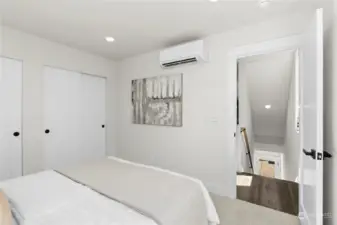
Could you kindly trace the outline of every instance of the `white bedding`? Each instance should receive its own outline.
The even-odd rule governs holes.
[[[15,179],[0,183],[0,189],[2,189],[13,203],[23,218],[22,224],[25,225],[117,225],[157,225],[153,220],[138,213],[124,205],[101,195],[84,186],[73,181],[53,171],[47,171]]]
[[[198,184],[203,193],[203,195],[206,205],[208,221],[209,221],[209,225],[215,225],[220,224],[220,220],[215,207],[209,193],[204,185],[200,180],[184,175],[167,170],[152,166],[136,163],[118,158],[116,157],[110,156],[107,158],[135,166],[147,168],[165,173],[176,176],[182,177],[186,179],[190,180]]]
[[[13,204],[15,209],[20,216],[15,216],[20,219],[20,224],[25,225],[85,225],[159,225],[154,221],[158,221],[152,216],[148,217],[123,204],[113,200],[105,192],[99,191],[100,193],[104,193],[105,196],[54,171],[46,171],[35,174],[14,179],[3,182],[0,182],[0,187],[4,192]],[[207,214],[207,218],[210,225],[219,224],[219,218],[208,192],[201,181],[193,178],[154,167],[138,164],[112,157],[108,157],[112,160],[114,160],[137,167],[144,167],[153,170],[191,180],[196,184],[195,187],[199,187],[201,198],[198,198],[205,203]],[[93,173],[91,170],[84,173],[84,178],[89,173]],[[109,191],[113,186],[117,187],[113,181]],[[104,179],[104,176],[99,178],[100,180]],[[86,182],[80,182],[87,184]]]

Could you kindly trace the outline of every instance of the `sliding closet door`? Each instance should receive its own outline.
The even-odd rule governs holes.
[[[22,117],[22,63],[23,62],[5,58],[0,58],[0,181],[11,178],[17,177],[22,175],[22,133],[21,129]]]
[[[106,79],[100,77],[88,75],[83,74],[81,78],[81,125],[81,156],[84,161],[105,157],[105,146],[106,142],[105,127],[105,95]]]
[[[45,74],[45,101],[44,105],[45,109],[45,144],[47,168],[51,168],[56,169],[75,165],[84,162],[104,157],[105,155],[105,79],[80,73],[62,70],[54,68],[46,67],[44,72]]]
[[[44,113],[45,139],[45,149],[47,168],[51,168],[56,169],[73,165],[79,161],[79,155],[80,141],[79,137],[80,127],[80,120],[79,118],[81,114],[80,106],[81,74],[74,72],[47,67],[45,67],[44,76],[44,105],[45,109]]]

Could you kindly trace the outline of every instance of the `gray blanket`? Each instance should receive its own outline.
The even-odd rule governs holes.
[[[77,182],[87,186],[100,193],[108,197],[124,204],[151,218],[160,225],[208,225],[206,205],[202,191],[197,183],[187,179],[158,171],[148,168],[140,167],[108,159],[104,159],[93,163],[58,171]]]

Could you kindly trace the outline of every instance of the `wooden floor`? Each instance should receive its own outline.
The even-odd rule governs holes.
[[[287,181],[264,177],[261,176],[243,173],[238,173],[238,175],[252,175],[253,177],[252,183],[250,187],[237,186],[237,197],[238,199],[279,211],[293,215],[298,215],[299,211],[299,197],[298,184],[294,182]]]
[[[248,202],[221,196],[213,194],[211,194],[214,203],[218,214],[220,218],[220,225],[300,225],[300,221],[298,217],[271,209],[253,204]]]

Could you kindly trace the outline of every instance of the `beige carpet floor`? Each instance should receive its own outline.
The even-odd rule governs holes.
[[[213,194],[211,194],[213,200],[220,218],[221,225],[301,225],[298,217],[271,209],[260,206],[243,201],[239,200],[235,200],[225,197],[218,196]]]

